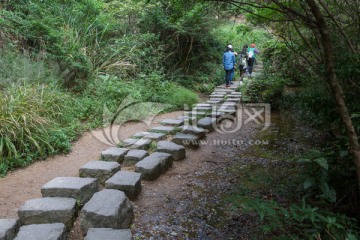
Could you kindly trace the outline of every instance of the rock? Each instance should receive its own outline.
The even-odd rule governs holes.
[[[134,200],[137,197],[141,190],[141,175],[140,173],[125,171],[119,171],[113,176],[105,182],[105,188],[110,189],[114,189],[118,190],[123,191],[130,200]]]
[[[79,173],[80,177],[92,178],[96,178],[102,184],[113,175],[121,169],[120,164],[116,162],[95,161],[90,161],[90,162],[86,164],[79,169]]]
[[[163,152],[171,154],[174,160],[176,161],[184,159],[186,156],[186,152],[185,148],[181,145],[179,145],[169,141],[159,141],[157,145],[157,152]]]
[[[149,153],[145,150],[141,150],[133,149],[135,150],[130,150],[125,157],[124,164],[129,165],[133,165],[140,161],[149,155]]]
[[[36,224],[24,226],[21,227],[15,239],[16,240],[66,240],[66,232],[65,225],[62,223],[55,223],[51,224]]]
[[[182,145],[186,147],[192,148],[196,148],[199,147],[199,137],[191,134],[178,133],[173,137],[172,141],[175,143]]]
[[[216,118],[209,117],[205,117],[205,118],[200,119],[197,123],[198,126],[202,128],[206,129],[210,131],[213,131],[215,127],[216,123]]]
[[[134,139],[128,138],[130,139],[127,139],[122,142],[124,146],[130,149],[147,149],[149,148],[152,141],[149,139]]]
[[[152,132],[158,132],[168,134],[172,133],[175,129],[174,127],[168,126],[159,126],[155,127],[149,130]]]
[[[238,98],[227,98],[227,102],[241,103],[240,102],[240,100],[242,99]]]
[[[209,131],[203,128],[196,126],[189,125],[185,125],[179,128],[181,128],[181,133],[186,134],[190,134],[195,135],[200,139],[202,139],[206,137],[206,133],[210,132]]]
[[[219,100],[209,100],[206,102],[212,105],[216,105],[221,103],[223,101]]]
[[[101,153],[101,159],[105,161],[112,161],[121,163],[124,159],[125,156],[129,150],[126,148],[122,148],[112,147],[107,149]]]
[[[16,219],[0,219],[0,240],[10,240],[14,239],[18,229],[19,225],[18,220]]]
[[[147,180],[153,180],[157,178],[161,175],[161,173],[165,172],[172,166],[173,158],[170,154],[165,153],[155,152],[141,161],[136,164],[135,167],[135,172],[141,173],[142,179]]]
[[[102,228],[89,228],[89,229],[85,238],[83,239],[86,240],[98,240],[102,239],[107,240],[130,240],[132,239],[132,235],[130,230],[128,229],[120,229]]]
[[[184,121],[179,119],[165,119],[161,121],[161,124],[166,125],[174,126],[178,126],[182,125]]]
[[[217,98],[213,97],[209,97],[211,98],[208,100],[213,101],[222,102],[225,100],[222,98],[215,97]]]
[[[153,140],[158,141],[162,140],[166,138],[166,134],[162,133],[152,132],[148,132],[148,134],[147,134],[142,138],[146,139],[150,139]]]
[[[43,197],[56,197],[73,198],[77,200],[82,205],[89,200],[94,193],[98,191],[98,182],[96,178],[91,178],[69,177],[57,177],[42,186],[41,191]]]
[[[18,212],[19,217],[21,225],[39,224],[56,223],[63,223],[68,230],[70,230],[72,226],[76,216],[77,212],[77,204],[75,199],[71,198],[64,198],[46,197],[44,198],[39,198],[26,201],[20,208]]]
[[[85,204],[80,214],[80,221],[83,232],[87,232],[88,228],[105,228],[124,229],[128,229],[132,221],[133,217],[133,207],[130,201],[126,196],[124,192],[118,190],[110,189],[105,189],[101,191],[96,193],[95,193],[91,199]]]

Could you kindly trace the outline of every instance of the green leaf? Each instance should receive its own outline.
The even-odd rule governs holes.
[[[304,181],[303,186],[305,190],[313,186],[314,186],[315,182],[315,178],[311,177],[309,177]]]
[[[314,159],[314,162],[318,163],[321,167],[327,170],[328,170],[328,164],[326,158],[322,157]]]

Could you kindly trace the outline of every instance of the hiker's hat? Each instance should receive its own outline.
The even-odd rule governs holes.
[[[226,46],[230,49],[232,49],[232,45],[230,45]]]

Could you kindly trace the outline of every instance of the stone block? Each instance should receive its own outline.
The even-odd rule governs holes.
[[[140,161],[149,155],[149,154],[146,150],[142,150],[135,149],[131,150],[130,150],[125,157],[125,159],[123,163],[126,165],[133,165]]]
[[[162,133],[169,134],[173,132],[174,132],[175,128],[171,126],[159,126],[155,127],[151,129],[150,128],[150,132],[158,132]]]
[[[133,207],[130,201],[126,196],[124,192],[118,190],[110,189],[105,189],[101,191],[96,193],[95,193],[91,199],[86,203],[81,211],[80,216],[80,222],[83,232],[87,232],[88,228],[105,228],[124,229],[128,229],[132,221],[133,217]]]
[[[90,228],[87,233],[86,238],[85,236],[84,240],[102,240],[100,239],[109,240],[130,240],[132,239],[132,235],[130,230],[128,229],[120,229],[102,228]]]
[[[91,178],[69,177],[57,177],[42,186],[41,191],[43,197],[55,197],[74,198],[82,205],[90,199],[94,193],[98,191],[98,180],[95,178]]]
[[[206,102],[212,105],[216,105],[221,103],[223,101],[219,100],[209,100]]]
[[[126,147],[130,149],[147,149],[149,148],[152,141],[149,139],[134,139],[130,138],[123,141],[122,140],[122,144]]]
[[[0,240],[12,240],[15,238],[19,225],[18,220],[16,219],[0,219]]]
[[[124,148],[112,147],[107,149],[101,153],[101,159],[105,161],[112,161],[121,163],[123,161],[125,156],[129,150],[130,149]]]
[[[160,175],[171,167],[173,162],[173,158],[170,154],[166,153],[156,152],[140,161],[135,166],[135,172],[141,173],[142,179],[147,180],[153,180],[159,177]]]
[[[181,133],[186,134],[190,134],[195,135],[200,139],[202,139],[206,137],[206,133],[210,132],[209,131],[203,128],[197,126],[189,125],[185,125],[179,128],[181,128]]]
[[[166,134],[162,133],[153,132],[149,132],[142,138],[146,139],[150,139],[153,140],[158,141],[162,140],[166,138]]]
[[[63,223],[68,230],[70,230],[72,226],[76,216],[77,212],[77,204],[75,199],[71,198],[46,197],[44,198],[39,198],[26,201],[20,208],[18,212],[19,217],[21,225],[41,224],[56,223]]]
[[[140,173],[125,171],[119,171],[113,176],[105,182],[105,188],[110,189],[114,189],[118,190],[123,191],[130,200],[134,200],[139,194],[141,190],[141,175]]]
[[[177,144],[183,145],[183,146],[191,148],[195,148],[199,147],[199,137],[195,135],[190,134],[178,133],[173,137],[172,141]]]
[[[184,121],[179,119],[165,119],[161,121],[162,126],[163,125],[178,126],[182,125]]]
[[[64,224],[62,223],[54,223],[50,224],[36,224],[24,226],[21,227],[15,239],[16,240],[66,240],[66,229]]]
[[[172,155],[173,159],[176,161],[184,159],[186,156],[186,152],[185,148],[181,145],[179,145],[169,141],[159,141],[157,145],[157,152],[164,152],[169,154]]]
[[[92,178],[96,178],[102,184],[113,175],[121,169],[120,164],[116,162],[96,161],[90,161],[90,162],[84,165],[79,169],[79,173],[80,177]]]
[[[197,125],[202,128],[209,130],[209,131],[213,131],[215,127],[216,123],[216,118],[210,117],[206,117],[204,118],[203,118],[199,120],[198,119]]]

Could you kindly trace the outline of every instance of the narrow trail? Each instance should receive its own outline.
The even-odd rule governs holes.
[[[101,128],[93,133],[87,132],[77,141],[73,145],[72,151],[68,154],[64,155],[58,155],[50,158],[45,161],[39,161],[25,168],[11,172],[5,177],[0,179],[0,218],[17,218],[18,216],[17,211],[26,200],[42,197],[40,190],[43,185],[55,177],[66,176],[78,176],[79,168],[90,161],[99,159],[101,152],[110,146],[93,136],[101,136]],[[140,122],[141,123],[128,123],[121,127],[120,132],[121,140],[127,138],[138,131],[144,131],[150,127],[146,125]],[[157,116],[152,123],[152,126],[157,126],[162,119],[175,117],[181,115],[182,112],[173,112]]]

